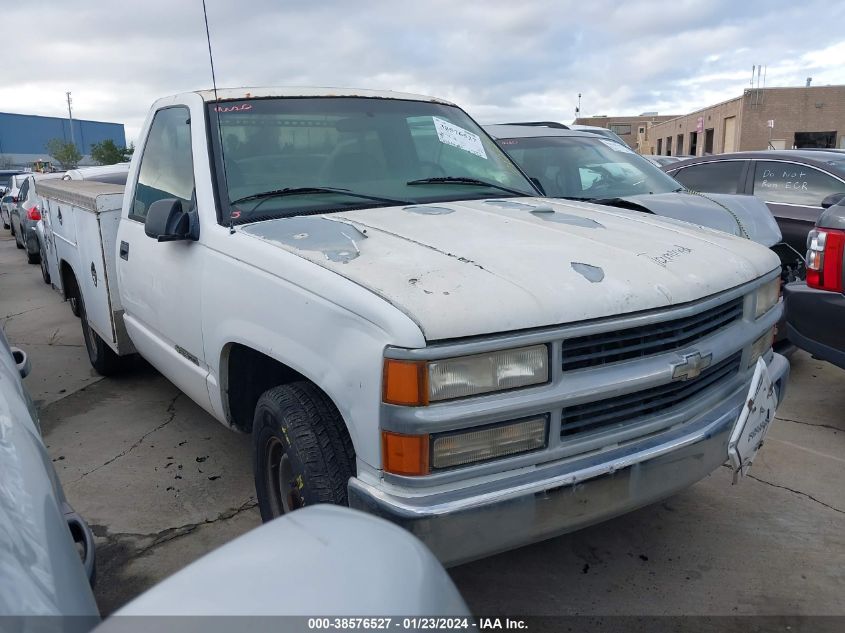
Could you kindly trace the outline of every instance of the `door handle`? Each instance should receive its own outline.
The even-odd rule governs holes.
[[[61,210],[59,206],[57,213],[57,217],[61,225],[62,223],[63,225],[63,220]]]
[[[125,241],[121,241],[119,251],[120,258],[128,261],[129,253],[129,244]]]

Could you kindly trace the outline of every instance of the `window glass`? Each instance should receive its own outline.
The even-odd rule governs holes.
[[[225,164],[225,178],[220,178],[221,221],[237,223],[320,212],[325,213],[360,207],[390,206],[454,200],[536,194],[533,187],[497,145],[460,108],[427,101],[334,97],[253,99],[209,105],[214,148],[218,162]],[[215,120],[219,116],[222,152]]]
[[[683,184],[686,188],[694,191],[718,193],[727,193],[734,194],[738,192],[740,187],[740,178],[745,161],[730,161],[718,161],[694,165],[683,168],[673,174],[674,178]]]
[[[25,201],[29,190],[29,181],[27,178],[22,185],[18,193],[18,197],[19,201]]]
[[[151,204],[159,200],[176,197],[188,206],[193,197],[194,183],[188,108],[176,107],[161,110],[155,116],[143,152],[133,206],[130,217],[143,222]]]
[[[821,207],[822,199],[833,193],[845,192],[845,184],[838,180],[812,167],[795,163],[768,161],[757,161],[755,171],[754,194],[769,202]]]
[[[609,127],[610,130],[616,134],[621,135],[631,135],[631,124],[611,124]]]
[[[652,163],[624,145],[604,139],[579,135],[499,139],[499,143],[528,175],[539,180],[548,196],[579,199],[585,200],[628,196],[640,194],[665,193],[679,189],[679,184]]]

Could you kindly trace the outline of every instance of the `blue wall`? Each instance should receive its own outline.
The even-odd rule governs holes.
[[[46,144],[50,139],[57,138],[71,141],[70,126],[68,119],[64,118],[6,113],[0,113],[0,154],[43,154],[47,156]],[[112,139],[118,147],[126,146],[124,124],[110,123],[74,119],[74,138],[77,147],[82,155],[90,154],[92,144]]]

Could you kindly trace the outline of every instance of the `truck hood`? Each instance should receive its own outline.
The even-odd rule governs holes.
[[[415,321],[428,341],[441,340],[555,325],[682,304],[746,283],[779,267],[779,260],[771,251],[748,240],[643,213],[589,204],[533,198],[513,198],[505,200],[480,200],[368,209],[322,215],[276,219],[246,226],[238,233],[272,244],[337,273],[379,295]]]
[[[726,232],[741,237],[746,237],[769,248],[782,241],[781,232],[773,216],[765,203],[754,196],[732,194],[698,193],[683,191],[657,194],[642,194],[622,197],[607,201],[608,205],[651,212],[657,215],[672,218]]]

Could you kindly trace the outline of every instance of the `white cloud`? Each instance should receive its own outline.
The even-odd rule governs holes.
[[[413,3],[378,0],[299,2],[288,0],[207,0],[219,85],[327,85],[393,89],[431,94],[456,101],[482,122],[521,119],[572,120],[579,91],[583,113],[627,114],[651,110],[681,114],[740,94],[750,80],[752,64],[766,64],[768,85],[803,85],[806,75],[814,76],[814,83],[845,83],[845,38],[829,25],[844,22],[845,5],[818,0],[796,3],[779,0],[761,3],[632,0],[622,4],[613,1],[497,0],[419,0]],[[137,2],[42,0],[4,7],[3,23],[32,25],[33,45],[13,49],[7,59],[0,99],[2,110],[65,116],[64,91],[72,90],[76,117],[125,122],[128,139],[135,138],[151,101],[166,94],[211,86],[200,1],[149,0]]]

